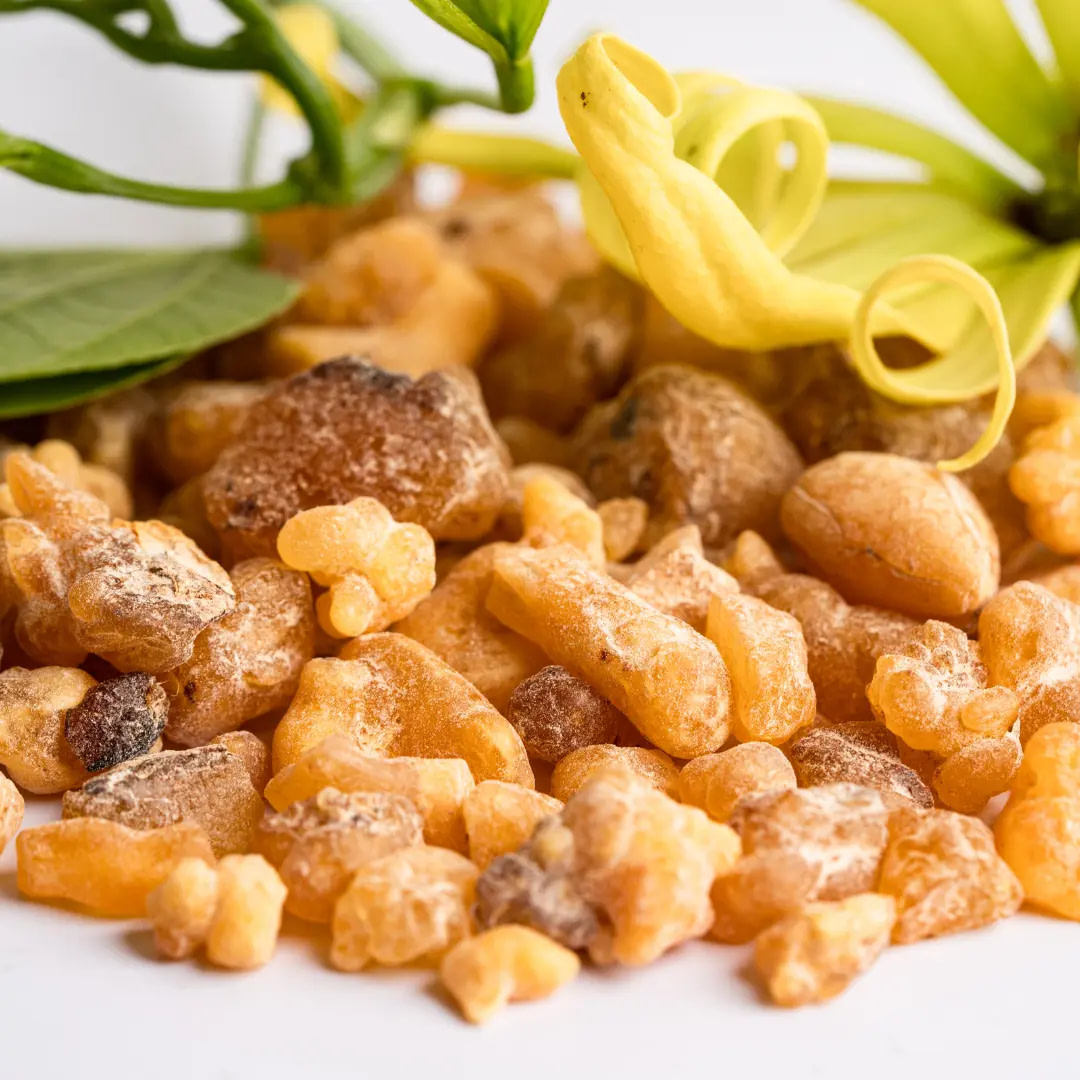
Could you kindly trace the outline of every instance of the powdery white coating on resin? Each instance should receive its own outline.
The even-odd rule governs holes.
[[[891,802],[879,791],[845,782],[811,788],[769,792],[745,798],[735,810],[729,824],[738,832],[747,855],[790,853],[813,872],[806,900],[835,900],[873,889],[888,836],[890,808],[902,804],[897,796]]]
[[[247,851],[264,809],[261,795],[253,788],[245,762],[221,746],[207,746],[183,751],[166,751],[131,760],[87,781],[82,788],[66,793],[63,802],[64,818],[88,817],[108,819],[140,831],[190,821],[203,827],[217,854]]]
[[[298,511],[320,505],[342,504],[363,495],[379,499],[397,520],[420,523],[437,539],[474,539],[488,533],[503,503],[508,487],[507,462],[470,374],[434,372],[417,381],[383,371],[354,357],[324,363],[290,380],[254,406],[237,439],[223,453],[203,482],[208,518],[234,549],[271,555],[278,530]]]

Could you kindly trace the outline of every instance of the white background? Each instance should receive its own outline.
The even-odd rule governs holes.
[[[612,28],[674,68],[715,68],[748,80],[858,99],[890,107],[929,122],[1005,163],[1011,159],[942,91],[934,76],[875,20],[847,0],[553,0],[535,46],[539,102],[527,118],[510,122],[556,138],[562,135],[552,84],[559,65],[588,32]],[[90,29],[48,13],[4,17],[0,34],[0,128],[47,142],[114,170],[148,180],[215,187],[234,184],[251,83],[247,76],[193,73],[169,68],[148,69],[113,50]],[[0,243],[27,245],[89,243],[184,244],[229,237],[230,215],[193,213],[61,194],[0,174]],[[442,75],[454,83],[492,84],[482,55],[433,24],[405,0],[338,0],[393,42],[417,70]],[[172,0],[190,33],[197,37],[218,37],[231,23],[215,0]],[[1010,2],[1033,35],[1039,29],[1028,0]],[[464,110],[463,123],[493,125],[490,113],[473,116]]]
[[[847,995],[828,1006],[791,1013],[765,1007],[739,973],[746,951],[695,944],[643,971],[590,973],[547,1003],[510,1008],[482,1033],[459,1022],[424,973],[345,976],[328,969],[320,938],[289,935],[269,969],[247,976],[156,962],[140,925],[105,921],[18,901],[11,849],[0,857],[0,1075],[13,1078],[321,1080],[325,1077],[508,1078],[559,1077],[805,1077],[832,1080],[953,1076],[1054,1078],[1078,1076],[1076,971],[1080,968],[1080,932],[1071,924],[1025,915],[988,931],[892,950]],[[536,46],[540,100],[528,122],[550,137],[560,133],[551,84],[559,63],[588,30],[612,27],[674,68],[712,66],[754,80],[861,98],[906,111],[1006,161],[906,51],[871,19],[844,0],[554,0]],[[0,27],[0,128],[49,141],[105,166],[149,179],[207,185],[233,183],[250,85],[247,79],[143,68],[118,56],[88,31],[50,15],[7,17]],[[183,244],[226,239],[235,225],[230,218],[65,196],[0,175],[0,245]],[[404,0],[353,0],[352,5],[424,70],[485,84],[489,74],[480,56],[431,25]],[[181,0],[177,7],[194,33],[212,35],[228,25],[210,1]],[[55,814],[54,804],[37,801],[28,812],[34,822]],[[1027,4],[1012,4],[1032,26]]]

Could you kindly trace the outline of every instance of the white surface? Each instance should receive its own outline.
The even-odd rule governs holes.
[[[227,974],[190,963],[157,962],[144,923],[102,920],[17,899],[12,851],[0,856],[0,1070],[14,1080],[312,1080],[414,1078],[418,1080],[599,1080],[693,1078],[852,1080],[971,1077],[975,1080],[1058,1080],[1077,1076],[1075,971],[1080,964],[1080,936],[1075,925],[1024,914],[992,929],[890,950],[846,995],[825,1006],[789,1012],[764,1005],[740,973],[749,950],[695,942],[643,970],[590,971],[546,1002],[511,1006],[482,1030],[460,1021],[425,971],[346,975],[327,967],[323,938],[288,933],[270,967],[251,974]],[[51,815],[50,807],[40,802],[30,808],[35,822]]]
[[[288,936],[270,968],[251,975],[211,973],[194,964],[162,965],[151,958],[144,928],[18,901],[12,851],[0,856],[0,1076],[15,1078],[100,1080],[418,1078],[714,1077],[900,1078],[949,1076],[1054,1078],[1077,1076],[1075,972],[1080,965],[1080,931],[1070,924],[1025,915],[989,931],[893,950],[844,997],[825,1007],[789,1013],[765,1007],[739,973],[747,950],[695,944],[645,970],[587,975],[546,1004],[512,1007],[481,1033],[463,1024],[434,992],[427,973],[345,976],[328,969],[319,938]],[[995,151],[923,69],[865,15],[842,0],[555,0],[537,44],[540,100],[534,119],[537,129],[556,136],[558,123],[550,82],[560,60],[590,28],[612,27],[675,67],[713,66],[753,79],[860,97],[908,111],[981,148]],[[0,127],[48,140],[104,165],[146,177],[210,185],[232,183],[247,98],[247,79],[141,68],[116,57],[89,32],[47,14],[6,18],[0,34]],[[231,219],[61,195],[0,175],[0,244],[189,243],[229,236]],[[403,0],[354,3],[425,68],[486,86],[490,76],[481,58],[426,21]],[[208,34],[226,25],[209,3],[180,0],[189,24]],[[31,821],[56,814],[55,802],[31,805]]]

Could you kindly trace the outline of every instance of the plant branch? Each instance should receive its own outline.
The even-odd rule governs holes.
[[[346,131],[345,135],[349,158],[350,185],[353,198],[357,201],[371,198],[389,184],[404,165],[405,152],[419,128],[424,124],[432,109],[431,98],[422,84],[403,82],[382,86],[366,104],[361,115]]]
[[[316,168],[299,167],[284,187],[303,185],[303,196],[310,201],[337,202],[347,198],[348,181],[341,127],[332,98],[323,84],[293,49],[262,0],[220,0],[243,23],[241,31],[212,47],[184,39],[165,0],[99,0],[94,4],[81,0],[0,0],[0,14],[32,10],[52,10],[84,22],[133,57],[148,64],[173,64],[206,70],[263,72],[279,81],[295,99],[311,131]],[[111,176],[53,150],[48,150],[50,180],[40,179],[45,173],[39,163],[35,166],[38,181],[62,186],[64,161],[79,173],[71,179],[72,190],[90,190],[91,177]],[[119,14],[142,10],[150,16],[150,25],[142,36],[127,31],[117,21]],[[215,199],[213,205],[232,206],[228,193],[187,192],[193,199]],[[115,194],[115,184],[123,178],[112,177],[102,194]],[[156,185],[140,185],[147,194],[132,197],[152,198]],[[174,193],[168,201],[175,201],[184,189],[159,189]],[[244,202],[243,191],[235,194]],[[189,205],[207,205],[202,200]]]
[[[346,198],[347,180],[346,157],[341,125],[333,99],[319,78],[295,51],[281,30],[271,11],[259,0],[220,0],[223,4],[243,22],[245,27],[240,36],[255,46],[261,60],[257,68],[273,76],[290,92],[304,116],[311,130],[313,152],[320,166],[315,177],[312,194],[317,201],[338,202]]]
[[[429,99],[432,110],[462,105],[473,105],[493,111],[503,111],[498,95],[468,87],[460,87],[448,86],[434,81],[408,76],[400,76],[386,81],[382,84],[384,88],[409,85],[422,89]]]
[[[255,105],[244,151],[241,188],[237,191],[196,189],[149,183],[113,174],[46,145],[0,132],[0,166],[43,184],[67,190],[183,206],[240,210],[252,214],[304,203],[337,204],[368,197],[391,180],[407,158],[501,164],[503,171],[526,172],[538,165],[544,175],[569,175],[571,156],[533,141],[479,139],[482,145],[466,146],[473,136],[435,135],[426,123],[437,109],[463,103],[513,113],[527,109],[534,97],[534,73],[529,56],[513,61],[504,52],[493,57],[499,95],[448,86],[412,75],[379,40],[342,13],[330,0],[312,0],[332,17],[342,50],[364,69],[377,85],[359,120],[344,128],[330,89],[292,47],[273,11],[301,0],[219,0],[241,22],[241,29],[216,45],[204,45],[184,38],[168,0],[0,0],[0,14],[49,9],[85,23],[137,60],[150,64],[172,64],[205,70],[258,72],[275,80],[293,97],[311,132],[311,152],[292,162],[284,179],[266,186],[253,185],[263,106]],[[120,17],[132,13],[146,14],[150,22],[138,33],[125,28]],[[419,154],[409,149],[416,138],[427,146]]]
[[[259,155],[266,116],[266,108],[261,97],[257,94],[253,100],[245,137],[239,171],[239,180],[241,187],[249,188],[254,185],[258,169]],[[244,217],[244,236],[243,247],[252,254],[253,259],[257,259],[260,246],[256,217],[255,213],[247,213]]]
[[[512,113],[527,111],[534,99],[534,78],[532,62],[529,56],[515,63],[509,60],[493,61],[499,90],[498,94],[468,88],[452,87],[411,74],[386,45],[369,30],[341,11],[332,0],[268,0],[275,9],[311,1],[327,13],[333,21],[342,51],[353,60],[375,81],[385,89],[408,83],[425,87],[431,96],[433,109],[469,103],[493,111]]]
[[[526,56],[522,60],[495,64],[495,69],[499,90],[499,101],[503,111],[512,114],[520,113],[526,111],[531,107],[535,95],[534,72],[531,57]]]
[[[150,64],[175,64],[204,70],[233,71],[250,70],[251,64],[243,31],[216,45],[204,45],[187,40],[177,30],[171,11],[163,18],[162,9],[169,10],[158,0],[150,0],[149,4],[131,0],[109,3],[88,4],[83,0],[0,0],[0,14],[18,13],[36,10],[51,10],[78,20],[98,31],[116,46],[142,62]],[[141,36],[128,31],[116,22],[117,16],[133,11],[146,11],[151,19],[149,30]]]
[[[285,208],[303,200],[305,191],[293,172],[274,184],[235,190],[189,189],[134,180],[103,170],[37,142],[0,132],[0,166],[35,182],[77,193],[103,195],[184,207],[262,212]]]
[[[275,9],[293,6],[299,3],[311,3],[326,12],[333,21],[341,49],[375,81],[382,83],[404,75],[405,68],[391,50],[370,31],[343,13],[337,5],[329,0],[267,0],[271,7]]]
[[[257,171],[259,155],[266,116],[266,109],[261,97],[255,97],[252,104],[245,136],[239,171],[240,183],[244,186],[251,186],[254,182]]]

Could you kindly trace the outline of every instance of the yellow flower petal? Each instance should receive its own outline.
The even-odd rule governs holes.
[[[1030,235],[994,217],[954,193],[924,184],[860,181],[832,181],[815,221],[786,261],[798,273],[818,277],[862,291],[887,268],[900,259],[917,254],[947,254],[978,267],[998,264],[1039,247]]]
[[[999,297],[1009,330],[1009,338],[1016,368],[1021,370],[1045,342],[1054,315],[1070,297],[1080,276],[1080,243],[1050,248],[1039,246],[999,265],[983,269],[982,274]],[[962,304],[959,312],[955,308],[956,290],[935,287],[894,302],[894,306],[918,323],[937,320],[941,330],[951,335],[941,345],[942,352],[955,349],[978,321],[978,314],[970,301]],[[991,391],[996,384],[988,368],[984,366],[981,381],[972,377],[971,396]]]
[[[915,405],[965,400],[997,390],[990,424],[972,449],[957,459],[937,463],[942,470],[959,471],[978,463],[999,441],[1015,401],[1015,369],[1023,367],[1045,341],[1050,320],[1071,293],[1080,274],[1080,242],[1036,252],[980,275],[963,262],[938,256],[917,257],[898,264],[868,290],[858,311],[852,338],[852,356],[857,369],[871,388],[893,399]],[[945,286],[959,286],[974,308],[970,320],[951,349],[920,367],[897,371],[886,368],[874,349],[867,327],[873,306],[888,291],[898,286],[935,280]]]
[[[917,256],[898,263],[879,278],[865,293],[857,309],[851,340],[853,363],[870,388],[896,401],[917,405],[966,400],[981,391],[973,390],[977,384],[997,391],[990,424],[970,451],[958,458],[936,463],[946,471],[960,471],[978,463],[991,451],[1000,439],[1015,402],[1016,381],[1006,321],[999,298],[987,281],[967,264],[944,256]],[[887,368],[874,347],[871,327],[874,308],[890,290],[930,280],[961,288],[977,306],[984,319],[983,333],[968,334],[955,350],[914,368],[898,370]]]
[[[875,108],[819,97],[807,96],[806,100],[819,114],[833,143],[858,145],[917,162],[925,168],[930,178],[952,188],[984,206],[995,208],[1021,193],[1020,187],[977,156],[939,133],[907,119]]]
[[[744,84],[736,78],[715,72],[678,72],[674,77],[682,98],[682,108],[675,120],[676,154],[710,175],[760,233],[773,214],[780,195],[784,173],[779,160],[779,152],[785,138],[785,124],[779,121],[762,123],[728,145],[710,163],[707,158],[711,110],[717,94]],[[695,127],[702,127],[704,147],[694,133]]]
[[[557,80],[560,108],[566,129],[618,221],[640,277],[678,321],[700,335],[733,348],[762,349],[841,338],[849,331],[859,297],[854,290],[792,275],[733,202],[710,177],[676,156],[673,122],[681,107],[680,89],[670,75],[651,58],[611,35],[596,35],[585,42],[563,68]],[[585,186],[583,205],[589,230],[605,255],[611,256],[610,229],[589,219],[598,202]],[[884,308],[875,313],[878,328],[898,328]],[[754,113],[745,98],[736,103],[736,118]],[[613,260],[622,267],[626,253]]]
[[[955,257],[981,272],[1039,250],[1040,245],[1027,234],[993,217],[950,192],[918,184],[833,181],[814,225],[786,261],[797,272],[848,286],[862,292],[896,262],[915,255],[937,254]],[[953,346],[976,312],[965,292],[928,281],[912,285],[891,296],[891,306],[903,315],[912,332],[932,351],[943,351]],[[933,302],[915,304],[910,301],[933,294]]]
[[[689,72],[673,76],[680,95],[679,110],[672,123],[675,155],[714,179],[773,252],[781,256],[795,244],[814,219],[825,192],[828,139],[819,120],[800,98],[787,92],[746,87],[733,77],[711,72]],[[629,277],[639,278],[638,269],[614,209],[588,167],[583,165],[577,174],[587,232],[608,261]],[[780,164],[780,150],[789,141],[798,151],[798,169],[789,175]]]
[[[1036,0],[1037,7],[1056,57],[1058,70],[1075,108],[1080,109],[1080,13],[1077,9],[1076,0]]]
[[[450,129],[429,123],[417,131],[409,147],[409,156],[414,161],[448,165],[465,170],[499,173],[505,175],[546,177],[570,179],[576,175],[580,162],[576,155],[565,149],[533,138]]]
[[[966,469],[986,455],[1000,437],[1015,398],[1015,371],[1006,318],[991,284],[952,252],[988,265],[1027,257],[1035,245],[1027,236],[933,185],[871,185],[835,189],[814,224],[825,182],[824,139],[812,108],[790,95],[750,88],[697,72],[680,84],[646,55],[608,34],[589,39],[563,68],[558,80],[560,110],[568,132],[584,161],[580,188],[587,229],[607,259],[641,279],[680,322],[706,339],[729,348],[755,351],[850,337],[858,371],[873,389],[899,402],[926,404],[964,400],[997,389],[991,425],[968,454],[941,467]],[[873,347],[874,336],[901,332],[947,350],[919,368],[895,371],[886,367]],[[758,166],[769,194],[760,206],[760,233],[716,180],[739,159],[743,197],[749,192]],[[797,142],[801,167],[775,181],[780,123],[788,123],[782,138]],[[1057,291],[1077,280],[1070,259],[1055,262]],[[1028,297],[1028,327],[1046,327]],[[777,256],[794,244],[789,267]],[[1034,280],[1033,268],[1020,275],[1024,283]]]
[[[991,132],[1036,166],[1053,162],[1060,156],[1062,137],[1076,125],[1062,88],[1038,64],[1013,21],[1004,0],[854,0],[860,6],[878,17],[906,40],[964,106]]]
[[[791,249],[813,220],[826,192],[828,137],[818,116],[802,98],[784,91],[749,87],[716,85],[684,99],[684,107],[673,128],[676,155],[701,172],[717,180],[727,157],[742,142],[759,167],[748,173],[739,161],[740,176],[749,176],[769,193],[772,214],[761,223],[760,236],[771,251],[781,256]],[[785,178],[778,153],[785,142],[792,143],[797,154],[798,166]]]

